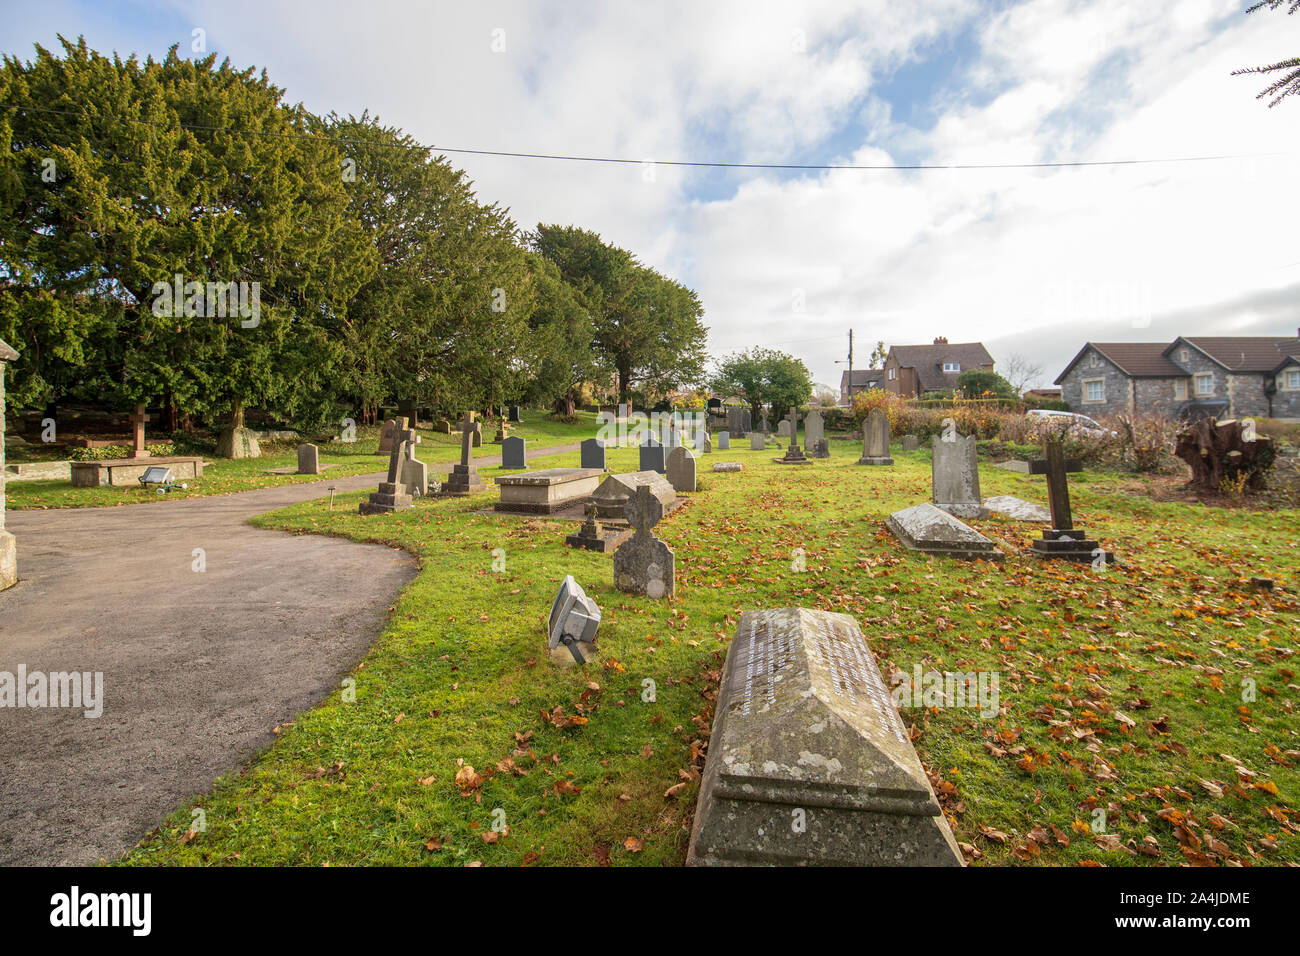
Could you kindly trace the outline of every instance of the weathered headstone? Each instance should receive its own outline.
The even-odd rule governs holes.
[[[982,507],[981,500],[975,436],[962,436],[954,432],[932,435],[932,501],[939,508],[959,517],[988,517],[988,511]]]
[[[255,432],[247,427],[226,426],[219,434],[216,449],[216,456],[231,459],[260,458],[260,445]]]
[[[663,445],[651,436],[647,436],[645,442],[639,446],[639,471],[646,471],[652,470],[662,474],[666,472],[666,451]]]
[[[502,469],[527,469],[526,440],[516,436],[506,437],[502,442]]]
[[[440,418],[434,422],[432,430],[441,434],[452,434],[452,425],[446,418]]]
[[[720,462],[713,466],[713,472],[738,472],[743,471],[743,464],[739,462]]]
[[[474,429],[476,424],[473,411],[467,411],[461,423],[462,445],[460,463],[453,466],[452,472],[441,488],[441,494],[452,496],[465,496],[485,489],[485,484],[475,468],[471,463],[471,449],[473,445]]]
[[[666,469],[666,476],[677,493],[695,493],[697,484],[697,467],[696,456],[688,449],[682,446],[678,446],[669,453]]]
[[[1040,539],[1035,539],[1031,545],[1032,552],[1041,558],[1092,564],[1096,569],[1115,563],[1115,554],[1101,548],[1096,540],[1089,539],[1084,531],[1074,527],[1068,487],[1067,473],[1083,471],[1080,460],[1065,458],[1061,435],[1047,435],[1044,440],[1044,459],[1029,462],[1029,473],[1046,475],[1052,528],[1043,531]]]
[[[688,865],[962,866],[962,857],[902,721],[857,622],[849,615],[798,608],[745,611],[728,650],[687,858]]]
[[[902,446],[905,451],[914,451],[919,449],[920,443],[919,437],[915,435],[910,434],[904,436],[902,440]]]
[[[589,502],[585,508],[586,519],[578,532],[566,535],[566,544],[570,546],[605,553],[613,550],[621,534],[606,532],[597,515],[595,503]]]
[[[471,447],[482,447],[483,441],[482,422],[474,422],[471,431]]]
[[[788,415],[790,437],[788,446],[785,455],[781,458],[773,460],[779,463],[784,464],[805,465],[812,464],[812,460],[805,455],[798,442],[798,415],[794,408],[790,408]]]
[[[580,443],[580,467],[585,468],[598,468],[604,470],[606,466],[606,454],[604,442],[597,438],[589,438]]]
[[[640,485],[625,507],[626,519],[635,532],[614,554],[614,583],[617,588],[627,593],[644,594],[652,598],[671,597],[675,590],[675,573],[674,552],[666,543],[654,535],[651,530],[664,515],[664,506],[647,485]]]
[[[5,517],[5,440],[4,433],[5,411],[5,364],[17,360],[19,354],[4,342],[0,340],[0,591],[15,584],[17,580],[17,548],[15,536],[6,530]]]
[[[728,432],[732,435],[739,439],[745,438],[748,431],[746,424],[746,410],[738,406],[728,406],[727,413]]]
[[[398,429],[398,422],[394,419],[387,419],[382,423],[378,451],[379,454],[390,454],[392,449],[394,437]]]
[[[826,459],[830,457],[828,438],[822,437],[817,439],[809,450],[813,458]]]
[[[790,438],[790,425],[788,420],[783,419],[778,423],[777,436],[786,438]]]
[[[817,409],[811,409],[804,418],[804,447],[811,452],[817,441],[825,437],[824,424],[824,418]]]
[[[731,435],[729,431],[723,430],[718,433],[718,450],[730,450],[730,441]]]
[[[428,467],[426,463],[408,454],[401,466],[401,483],[406,493],[414,497],[418,495],[422,497],[428,495]]]
[[[517,405],[512,405],[509,409],[509,421],[513,423],[517,423],[521,422],[521,408]]]
[[[871,410],[863,426],[864,439],[863,452],[857,464],[886,466],[895,464],[890,454],[890,427],[888,417],[882,409],[876,408]]]
[[[298,446],[297,451],[297,473],[304,475],[315,475],[320,473],[319,454],[318,447],[311,443],[305,443]]]
[[[994,546],[992,541],[946,511],[928,503],[924,503],[892,513],[885,523],[895,535],[908,549],[950,557],[999,561],[1006,556]]]
[[[751,442],[750,450],[762,450],[766,448],[766,437],[760,432],[751,432],[749,437]]]
[[[407,443],[415,440],[414,430],[407,430],[394,435],[386,481],[380,483],[376,492],[371,494],[368,501],[359,503],[359,513],[363,515],[390,513],[412,507],[412,498],[401,483],[402,469],[407,458]]]

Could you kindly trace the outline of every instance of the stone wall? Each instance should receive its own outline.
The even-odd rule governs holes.
[[[1288,369],[1283,369],[1277,379],[1277,391],[1273,399],[1272,417],[1277,418],[1300,420],[1300,388],[1290,389],[1286,387],[1286,383]],[[1297,366],[1289,366],[1289,370],[1296,370]]]

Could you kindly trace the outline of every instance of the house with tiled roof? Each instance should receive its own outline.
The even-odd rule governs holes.
[[[1178,417],[1261,417],[1300,420],[1300,337],[1179,337],[1171,343],[1087,343],[1056,380],[1070,409],[1093,417],[1124,412],[1161,412]]]
[[[846,406],[852,403],[853,396],[861,392],[885,388],[885,371],[881,369],[856,369],[842,372],[840,387],[840,405]]]
[[[891,347],[884,362],[886,390],[906,398],[920,397],[932,393],[954,390],[960,373],[973,369],[993,370],[993,358],[981,343],[949,343],[946,337],[936,337],[931,345],[908,345]]]

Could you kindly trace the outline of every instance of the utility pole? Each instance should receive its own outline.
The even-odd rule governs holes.
[[[849,336],[848,365],[848,394],[850,407],[853,405],[852,376],[853,368],[853,330],[849,329]]]

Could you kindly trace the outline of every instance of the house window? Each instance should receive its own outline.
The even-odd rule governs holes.
[[[1187,397],[1187,380],[1179,379],[1174,382],[1174,398],[1177,400],[1185,400]]]
[[[1285,374],[1285,384],[1283,387],[1289,390],[1293,390],[1300,389],[1300,370],[1288,370]]]
[[[1087,403],[1101,403],[1105,401],[1104,390],[1104,379],[1094,379],[1083,382],[1084,390],[1084,401]]]
[[[1089,356],[1089,367],[1093,368],[1097,368],[1099,365],[1099,357],[1094,353]]]
[[[1187,348],[1181,348],[1178,353],[1178,359],[1180,363],[1186,364],[1189,359],[1189,354]]]
[[[960,364],[956,362],[945,362],[943,365],[943,371],[946,373],[960,372]]]
[[[1212,373],[1203,373],[1195,376],[1196,388],[1196,394],[1199,396],[1210,396],[1214,394],[1214,379]]]
[[[891,367],[888,371],[888,376],[889,380],[893,380],[896,378],[895,369]]]

